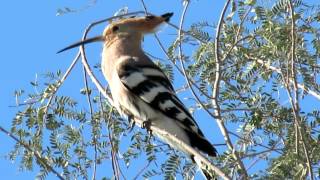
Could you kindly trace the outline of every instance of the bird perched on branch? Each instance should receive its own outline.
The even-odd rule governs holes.
[[[138,119],[142,121],[141,125],[149,130],[151,125],[164,130],[190,146],[207,154],[212,157],[216,156],[216,150],[205,137],[190,113],[178,98],[170,81],[159,67],[146,55],[141,47],[141,43],[144,35],[155,32],[160,25],[169,21],[173,13],[167,13],[160,16],[149,15],[142,17],[134,17],[123,19],[113,22],[106,27],[102,36],[92,38],[76,43],[61,50],[60,52],[88,43],[98,41],[103,41],[103,48],[101,68],[104,75],[109,84],[116,109],[121,113],[133,119]],[[172,147],[182,151],[186,152],[184,148],[176,143],[171,142],[169,139],[158,134],[162,140],[166,141]],[[212,174],[202,168],[202,171],[208,179],[212,179]],[[197,163],[201,169],[201,163],[191,155],[189,155],[193,161]]]

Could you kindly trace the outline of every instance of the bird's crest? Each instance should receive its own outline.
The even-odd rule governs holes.
[[[107,44],[111,44],[114,40],[117,36],[125,34],[129,34],[140,35],[142,36],[143,34],[155,32],[161,24],[162,24],[169,21],[173,14],[174,13],[166,13],[160,16],[149,15],[140,17],[132,17],[120,19],[115,20],[111,22],[110,23],[105,29],[102,36],[92,37],[94,38],[89,38],[83,41],[75,43],[57,52],[59,53],[72,48],[85,44],[98,41],[106,41]]]

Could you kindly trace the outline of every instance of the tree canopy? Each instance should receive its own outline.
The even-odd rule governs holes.
[[[154,42],[168,59],[157,63],[174,83],[177,78],[185,80],[181,88],[175,87],[178,94],[183,93],[188,95],[188,107],[192,113],[202,113],[211,118],[205,119],[207,126],[218,126],[220,131],[207,133],[210,137],[219,134],[224,138],[214,141],[220,155],[215,159],[209,159],[213,166],[219,169],[228,177],[238,179],[315,179],[320,177],[320,109],[317,105],[320,100],[320,5],[307,3],[301,0],[258,1],[252,0],[226,1],[220,17],[216,23],[209,19],[202,22],[195,22],[188,28],[183,27],[189,7],[196,5],[184,0],[182,4],[183,8],[179,25],[169,24],[177,32],[169,48],[164,47],[157,35]],[[108,88],[103,87],[97,80],[93,85],[88,82],[90,78],[95,80],[92,72],[101,74],[99,63],[91,69],[87,66],[84,49],[80,49],[75,59],[66,73],[60,71],[47,73],[39,82],[30,82],[37,92],[25,92],[19,89],[15,92],[18,107],[10,131],[0,128],[17,142],[9,154],[10,160],[20,160],[22,169],[33,170],[34,166],[41,167],[37,178],[45,179],[49,172],[61,179],[96,179],[97,167],[104,163],[111,164],[112,169],[103,179],[134,179],[160,177],[167,179],[181,178],[191,179],[198,173],[191,160],[182,153],[173,149],[155,137],[150,138],[147,132],[136,127],[131,130],[127,119],[121,117],[113,107]],[[79,105],[79,100],[66,95],[59,90],[76,62],[81,59],[83,64],[84,88],[79,91],[87,101],[87,105]],[[136,177],[126,177],[126,172],[139,159],[144,162],[143,166],[136,167]],[[142,1],[138,1],[145,10],[132,14],[141,15],[149,10]],[[92,24],[87,30],[96,25],[98,22]],[[26,103],[18,103],[24,99]]]

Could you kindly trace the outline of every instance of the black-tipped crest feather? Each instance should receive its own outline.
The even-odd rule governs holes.
[[[164,18],[167,23],[173,15],[175,13],[170,12],[172,13],[166,13],[160,16]]]

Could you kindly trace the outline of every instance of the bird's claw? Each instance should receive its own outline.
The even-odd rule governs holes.
[[[142,123],[142,128],[147,130],[147,131],[151,138],[152,135],[151,125],[151,123],[152,125],[151,120],[147,120]]]
[[[135,125],[135,122],[132,115],[129,115],[128,118],[129,126],[128,129],[130,133],[133,129]]]

